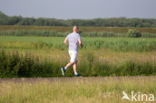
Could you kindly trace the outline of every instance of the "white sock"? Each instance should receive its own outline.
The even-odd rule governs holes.
[[[64,67],[65,70],[67,70],[67,67]]]
[[[78,75],[78,73],[76,72],[73,73],[76,75]]]

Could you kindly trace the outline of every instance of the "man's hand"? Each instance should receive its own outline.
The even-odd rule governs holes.
[[[80,46],[82,49],[84,45],[82,44]]]
[[[68,41],[65,37],[64,44],[67,45],[68,45]]]

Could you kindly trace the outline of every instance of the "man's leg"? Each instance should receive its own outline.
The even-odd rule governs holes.
[[[69,67],[71,67],[76,61],[77,63],[76,57],[77,59],[77,53],[75,52],[69,51],[70,58],[70,62],[64,67],[66,71]]]
[[[73,67],[74,75],[78,75],[77,70],[77,63],[76,61],[73,65]]]
[[[75,63],[73,62],[69,62],[64,68],[66,69],[70,67]]]
[[[60,68],[63,76],[64,76],[67,69],[74,64],[74,62],[70,62],[64,67],[62,67]]]
[[[66,71],[69,67],[73,66],[73,68],[75,76],[78,76],[77,69],[77,52],[73,52],[69,51],[70,61],[68,64],[67,63],[65,67],[61,67],[62,75],[64,75]]]

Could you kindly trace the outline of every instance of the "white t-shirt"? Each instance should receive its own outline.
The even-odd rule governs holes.
[[[80,40],[80,35],[78,33],[74,32],[69,34],[68,34],[66,38],[68,40],[69,46],[69,51],[76,51],[77,53],[78,49],[78,40]]]

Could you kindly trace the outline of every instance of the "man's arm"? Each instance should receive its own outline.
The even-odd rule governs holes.
[[[64,44],[67,45],[68,45],[68,39],[66,37],[64,40]]]
[[[83,43],[82,40],[79,39],[78,42],[80,47],[82,48],[83,47]]]

